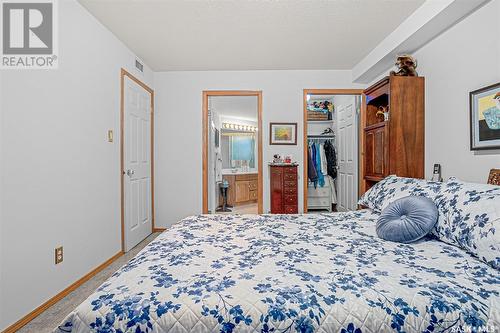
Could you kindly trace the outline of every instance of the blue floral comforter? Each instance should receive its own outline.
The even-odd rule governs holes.
[[[455,247],[435,240],[425,240],[409,245],[388,242],[378,238],[375,233],[376,214],[368,210],[354,212],[314,215],[218,215],[188,217],[162,234],[117,272],[83,303],[68,316],[54,332],[312,332],[452,332],[497,331],[500,326],[500,283],[499,272]]]

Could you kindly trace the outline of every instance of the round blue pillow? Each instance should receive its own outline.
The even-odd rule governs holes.
[[[420,196],[409,196],[396,200],[387,206],[381,213],[376,225],[376,231],[378,236],[383,239],[395,242],[406,243],[410,243],[420,239],[429,233],[433,229],[438,217],[438,211],[436,206],[432,200],[426,197]]]

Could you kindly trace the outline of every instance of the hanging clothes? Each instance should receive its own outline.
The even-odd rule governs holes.
[[[326,176],[328,177],[331,190],[330,192],[331,194],[331,203],[333,204],[337,204],[337,199],[335,183],[334,179],[330,176]]]
[[[327,174],[333,178],[334,179],[336,179],[337,175],[337,161],[335,149],[333,145],[330,141],[326,141],[324,145],[326,159],[327,161]]]
[[[312,155],[311,146],[309,146],[308,149],[308,177],[311,182],[316,182],[318,179],[317,171],[313,162]]]
[[[320,151],[321,169],[322,173],[325,177],[328,173],[327,170],[328,169],[327,165],[327,161],[324,146],[324,144],[320,144]]]
[[[318,176],[318,183],[320,187],[324,187],[325,183],[324,176],[323,172],[321,168],[321,148],[319,143],[315,143],[314,146],[315,146],[316,154],[315,164]]]
[[[222,157],[221,153],[217,151],[215,154],[215,161],[216,159],[215,166],[215,181],[218,183],[223,181],[222,170],[223,160],[222,162]]]

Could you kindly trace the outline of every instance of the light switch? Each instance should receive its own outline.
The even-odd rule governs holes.
[[[113,130],[108,130],[108,142],[113,142]]]

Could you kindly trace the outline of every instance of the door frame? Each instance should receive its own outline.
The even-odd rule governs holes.
[[[208,138],[209,129],[208,104],[210,96],[256,96],[258,99],[258,129],[257,133],[258,141],[258,214],[263,214],[263,163],[262,134],[263,130],[262,123],[262,91],[258,90],[254,91],[250,90],[207,90],[202,93],[203,102],[202,103],[202,210],[203,214],[208,214],[208,152],[209,136]]]
[[[304,89],[303,92],[303,159],[304,168],[303,166],[303,212],[307,214],[308,208],[308,172],[307,174],[308,166],[308,142],[307,133],[308,129],[307,110],[307,95],[357,95],[361,96],[361,108],[360,117],[364,113],[365,97],[363,89]],[[361,174],[360,170],[363,153],[362,151],[363,143],[362,145],[363,138],[361,131],[362,127],[360,125],[358,145],[358,195],[361,187],[361,182],[359,178]]]
[[[151,233],[156,232],[163,231],[164,228],[155,228],[154,191],[154,90],[141,81],[136,77],[125,69],[121,67],[120,80],[120,185],[121,207],[120,213],[121,217],[120,219],[121,223],[121,242],[122,252],[125,251],[125,189],[124,179],[125,175],[124,146],[124,141],[125,137],[124,128],[125,88],[125,77],[127,77],[146,90],[151,96],[150,108],[151,112],[151,128],[150,132],[151,140],[150,154],[151,166],[151,216],[152,226]]]

